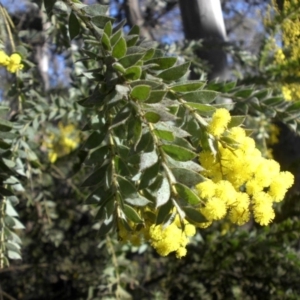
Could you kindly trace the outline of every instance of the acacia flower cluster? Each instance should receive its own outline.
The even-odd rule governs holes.
[[[21,60],[22,60],[21,56],[17,53],[14,53],[10,56],[7,55],[4,51],[0,51],[0,66],[6,67],[7,71],[11,73],[14,73],[18,71],[19,70],[23,69],[23,64],[21,64]]]
[[[165,228],[163,225],[158,225],[152,224],[149,230],[149,237],[152,245],[161,256],[165,256],[174,251],[176,252],[176,257],[180,258],[186,255],[187,252],[186,247],[189,241],[189,237],[195,236],[196,231],[195,226],[191,224],[184,220],[184,228],[183,230],[179,218],[177,215],[174,222]]]
[[[229,124],[228,113],[227,109],[218,109],[212,118],[212,120],[208,127],[210,132],[217,141],[217,154],[215,155],[209,151],[204,151],[200,153],[199,158],[201,165],[206,169],[202,172],[209,180],[202,182],[195,187],[199,194],[204,201],[205,205],[199,209],[209,222],[222,219],[228,214],[231,221],[239,225],[246,223],[249,219],[252,211],[256,222],[262,225],[268,225],[274,218],[275,214],[272,206],[274,202],[279,202],[283,199],[287,191],[292,185],[294,181],[293,175],[289,172],[280,172],[280,166],[276,161],[262,157],[261,153],[255,146],[254,140],[246,135],[245,131],[240,127],[234,127],[228,130],[224,124]],[[222,135],[232,142],[230,146],[218,138]]]
[[[65,126],[60,122],[58,125],[59,130],[58,134],[51,133],[44,142],[43,144],[48,150],[48,157],[50,162],[53,163],[59,158],[67,155],[77,148],[80,141],[79,131],[75,127],[74,125],[70,124]]]
[[[162,256],[166,256],[173,252],[180,258],[186,255],[186,247],[190,238],[196,234],[196,227],[205,228],[211,225],[213,221],[220,220],[227,216],[232,223],[242,225],[249,221],[252,213],[256,222],[262,225],[268,225],[274,218],[273,202],[282,201],[288,189],[293,185],[294,177],[290,172],[281,172],[279,164],[275,160],[263,158],[261,153],[256,147],[253,139],[247,136],[245,130],[240,127],[227,128],[231,118],[229,111],[223,108],[217,109],[207,127],[207,132],[217,145],[216,154],[204,149],[199,156],[200,163],[204,169],[201,173],[206,176],[207,180],[198,184],[195,188],[202,201],[198,204],[198,209],[208,222],[191,224],[185,218],[180,218],[178,212],[173,208],[174,220],[169,224],[156,224],[154,219],[157,212],[150,210],[154,217],[150,220],[145,217],[143,224],[136,224],[126,219],[118,218],[118,235],[120,240],[138,246],[144,241],[148,241],[153,248]],[[145,211],[149,212],[148,206]],[[142,209],[139,213],[143,215]]]
[[[196,227],[185,220],[181,222],[178,215],[176,215],[172,223],[167,226],[152,224],[148,221],[142,228],[136,229],[140,225],[135,225],[131,222],[127,222],[130,227],[130,230],[126,229],[120,220],[118,223],[118,234],[120,239],[124,242],[130,242],[133,246],[138,246],[144,241],[148,241],[152,247],[156,249],[157,253],[163,256],[168,256],[171,252],[175,252],[178,259],[186,255],[187,252],[186,247],[189,241],[189,238],[195,235],[196,231]]]
[[[297,12],[299,8],[300,2],[299,0],[284,0],[283,5],[282,12],[275,4],[275,9],[277,13],[288,17],[283,18],[282,29],[282,41],[285,48],[284,52],[280,47],[276,52],[274,58],[277,64],[283,67],[282,76],[287,77],[291,76],[298,77],[300,76],[299,68],[300,46],[299,42],[300,28],[300,23],[299,16]],[[300,88],[298,83],[289,83],[285,82],[282,86],[282,92],[285,99],[289,101],[292,100],[300,100]],[[275,47],[278,48],[277,44]]]

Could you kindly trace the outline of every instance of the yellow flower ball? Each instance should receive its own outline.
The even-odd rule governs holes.
[[[230,122],[231,118],[230,114],[228,110],[224,108],[219,108],[221,109],[217,109],[215,113],[213,114],[212,119],[207,128],[208,132],[214,136],[218,137],[223,134],[226,129],[229,122]]]

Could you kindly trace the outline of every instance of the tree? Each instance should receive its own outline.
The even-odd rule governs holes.
[[[126,33],[124,29],[125,22],[116,23],[107,13],[108,6],[96,4],[88,6],[74,0],[38,2],[40,11],[51,26],[45,35],[57,57],[64,57],[63,68],[72,68],[69,88],[52,85],[47,91],[34,66],[33,46],[29,44],[31,27],[24,32],[15,26],[3,5],[1,9],[4,32],[0,63],[7,79],[3,89],[6,98],[1,103],[0,134],[1,166],[0,255],[3,281],[0,290],[3,297],[23,299],[78,299],[140,299],[242,297],[260,298],[299,296],[299,263],[297,257],[297,239],[299,224],[297,210],[290,207],[295,201],[296,195],[285,195],[293,183],[293,175],[272,159],[265,158],[268,148],[266,142],[271,133],[276,140],[276,132],[270,123],[275,118],[290,126],[298,126],[299,102],[285,102],[280,90],[271,91],[262,79],[257,85],[247,86],[241,81],[221,82],[188,79],[190,62],[179,60],[152,41],[141,39],[139,28],[135,25]],[[272,71],[262,69],[251,83]],[[140,262],[145,271],[141,273],[133,260]],[[230,103],[220,103],[219,98],[231,99]],[[253,131],[251,138],[242,125]],[[266,264],[263,270],[256,266]]]

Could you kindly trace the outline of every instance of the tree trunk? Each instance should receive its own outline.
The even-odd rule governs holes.
[[[138,25],[140,28],[140,35],[148,40],[153,40],[153,36],[150,29],[145,23],[145,22],[144,18],[140,9],[140,5],[139,0],[125,0],[124,3],[125,11],[127,20],[131,28],[134,25]]]
[[[221,45],[226,39],[226,32],[221,7],[220,0],[193,0],[187,1],[183,0],[179,0],[179,4],[182,18],[184,32],[186,40],[197,40],[202,39],[204,48],[206,48],[196,51],[197,56],[209,63],[210,67],[210,71],[208,75],[208,79],[216,79],[214,78],[226,79],[227,63],[227,57],[224,50],[220,49]]]

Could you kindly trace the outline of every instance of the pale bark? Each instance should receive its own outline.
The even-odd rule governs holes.
[[[221,47],[227,38],[221,7],[220,0],[179,0],[179,4],[182,18],[184,32],[186,40],[203,40],[204,49],[202,49],[196,52],[197,56],[208,62],[210,66],[210,71],[208,75],[209,79],[216,79],[214,78],[226,79],[227,74],[227,57],[225,52]]]

